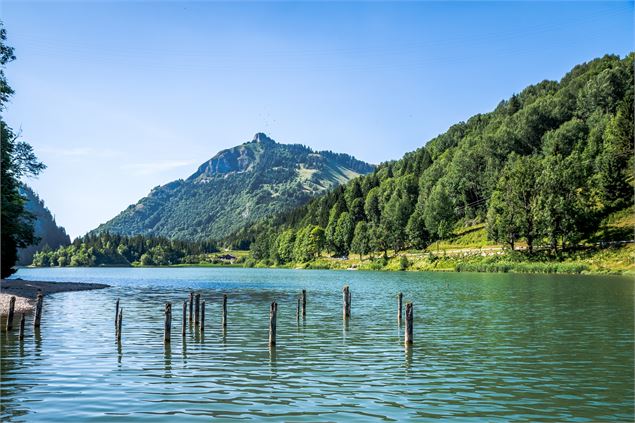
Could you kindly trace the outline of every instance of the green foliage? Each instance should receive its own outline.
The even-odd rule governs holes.
[[[512,153],[511,157],[501,172],[496,188],[489,203],[488,218],[488,227],[490,238],[499,242],[508,244],[513,251],[515,240],[522,238],[526,240],[529,252],[533,251],[533,244],[538,232],[536,220],[538,213],[538,199],[540,192],[537,180],[542,173],[542,164],[536,156],[518,156]]]
[[[361,261],[363,255],[369,254],[371,250],[370,235],[368,225],[365,221],[359,221],[355,227],[354,234],[351,244],[351,252],[359,254]]]
[[[15,272],[13,268],[18,258],[18,249],[27,247],[37,241],[34,232],[33,222],[36,217],[25,209],[26,200],[19,191],[21,186],[20,179],[24,177],[34,176],[40,173],[45,167],[37,158],[29,144],[19,140],[19,132],[17,135],[0,117],[1,163],[0,167],[1,179],[1,253],[1,277],[4,278]],[[4,72],[5,65],[15,59],[13,48],[6,45],[6,31],[0,21],[0,111],[3,110],[13,91],[7,83]]]
[[[137,236],[129,237],[106,232],[98,234],[89,234],[81,238],[76,238],[71,245],[60,247],[54,250],[46,249],[35,253],[32,265],[38,267],[63,266],[83,266],[87,267],[96,266],[129,266],[137,263],[144,266],[163,265],[214,263],[222,263],[221,259],[212,254],[218,251],[214,243],[206,241],[189,242],[165,239],[167,238]]]
[[[559,81],[545,81],[529,87],[499,104],[493,112],[477,115],[452,127],[417,150],[407,154],[400,160],[381,164],[372,172],[312,200],[300,208],[254,224],[227,237],[224,242],[233,245],[252,243],[253,256],[261,261],[274,260],[274,254],[267,255],[263,247],[286,231],[293,230],[299,233],[309,226],[324,227],[326,249],[340,258],[351,252],[364,255],[382,252],[386,260],[388,249],[398,252],[413,248],[423,248],[437,240],[437,248],[461,229],[486,223],[489,239],[510,245],[527,245],[530,256],[536,248],[548,248],[556,256],[592,235],[602,219],[612,212],[632,205],[633,130],[633,53],[623,59],[611,55],[577,66]],[[481,230],[475,243],[484,244]],[[298,254],[304,262],[308,255]]]

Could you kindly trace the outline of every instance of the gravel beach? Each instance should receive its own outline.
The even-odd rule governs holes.
[[[80,291],[106,288],[110,285],[92,283],[58,282],[27,281],[19,279],[11,279],[7,280],[3,279],[0,282],[0,315],[5,316],[8,312],[8,307],[11,296],[16,296],[15,313],[29,313],[33,308],[38,291],[41,291],[45,296],[61,292]]]

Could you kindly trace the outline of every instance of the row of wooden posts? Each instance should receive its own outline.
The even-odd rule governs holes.
[[[199,328],[200,332],[204,332],[205,316],[205,301],[200,301],[200,294],[190,292],[189,302],[184,300],[182,311],[182,336],[186,337],[187,311],[189,303],[189,322]],[[405,345],[413,344],[413,302],[408,302],[405,306]],[[269,337],[269,345],[276,346],[277,314],[278,306],[276,301],[273,301],[270,306]],[[172,322],[172,303],[166,302],[164,313],[164,343],[170,343]],[[351,317],[351,294],[350,289],[347,284],[343,289],[343,317],[345,321]],[[115,309],[115,326],[117,343],[121,341],[123,311],[117,298]],[[300,313],[304,319],[306,315],[306,290],[303,290],[297,301],[296,320],[300,320]],[[224,293],[222,304],[222,325],[225,329],[227,325],[227,295]],[[397,316],[398,322],[402,322],[403,294],[399,293],[397,297]]]
[[[43,299],[43,294],[38,292],[36,300],[35,314],[33,322],[34,329],[40,327],[42,313]],[[9,302],[9,307],[6,324],[5,328],[7,332],[12,331],[13,327],[13,322],[15,313],[15,309],[16,297],[12,296]],[[21,313],[20,321],[19,326],[19,339],[22,340],[24,339],[25,322],[25,313]]]

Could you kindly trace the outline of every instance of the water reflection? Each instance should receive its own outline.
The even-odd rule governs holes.
[[[411,345],[406,344],[404,348],[405,366],[406,374],[410,373],[408,372],[412,366],[413,356],[413,346]]]
[[[120,367],[121,367],[122,359],[123,356],[122,351],[122,345],[121,340],[118,339],[117,342],[117,362],[119,366]]]
[[[269,367],[272,374],[273,375],[277,375],[277,349],[276,345],[270,345],[269,348]]]
[[[41,327],[36,327],[33,329],[34,333],[34,346],[35,346],[34,350],[35,356],[40,356],[42,348],[42,342]]]
[[[172,352],[171,345],[168,341],[167,343],[164,343],[164,377],[168,379],[172,379]]]

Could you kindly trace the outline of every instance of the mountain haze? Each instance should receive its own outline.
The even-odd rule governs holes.
[[[358,176],[371,172],[374,167],[351,156],[327,151],[316,151],[299,144],[279,144],[262,133],[257,133],[253,140],[221,152],[201,165],[196,172],[186,179],[174,181],[154,188],[148,195],[129,207],[111,220],[99,226],[94,232],[108,232],[129,235],[141,234],[193,240],[223,237],[242,227],[263,217],[292,209],[307,202],[313,197]]]

